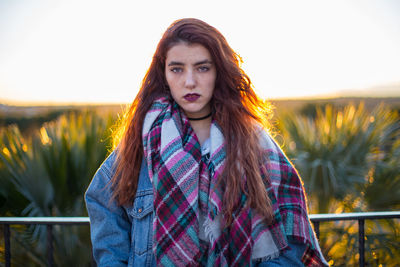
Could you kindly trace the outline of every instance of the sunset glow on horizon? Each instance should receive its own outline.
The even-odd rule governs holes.
[[[338,96],[350,89],[355,94],[370,96],[372,87],[385,87],[390,89],[375,92],[375,96],[400,96],[400,2],[394,0],[372,1],[262,1],[255,3],[240,1],[204,1],[200,2],[172,1],[119,1],[113,2],[99,1],[4,1],[0,2],[0,103],[130,103],[136,95],[161,35],[173,20],[185,17],[195,17],[203,20],[220,30],[234,50],[244,59],[243,68],[250,77],[258,93],[265,98],[286,98],[328,96]]]

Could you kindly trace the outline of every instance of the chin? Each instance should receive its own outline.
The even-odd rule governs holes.
[[[186,108],[184,104],[182,107],[181,105],[181,107],[185,113],[195,114],[200,113],[202,112],[202,108],[187,107],[186,105]]]

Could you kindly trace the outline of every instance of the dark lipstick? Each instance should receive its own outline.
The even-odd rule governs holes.
[[[186,94],[184,97],[185,100],[191,102],[193,102],[197,100],[200,96],[199,94],[194,93],[192,94]]]

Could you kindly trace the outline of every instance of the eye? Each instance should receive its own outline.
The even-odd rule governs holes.
[[[207,72],[210,68],[211,67],[205,66],[201,66],[197,69],[201,72]]]
[[[182,68],[176,67],[170,69],[171,71],[171,72],[175,73],[179,73],[183,71]]]

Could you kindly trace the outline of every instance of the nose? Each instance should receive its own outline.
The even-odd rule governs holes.
[[[185,81],[185,87],[191,89],[195,88],[196,84],[196,81],[194,75],[192,71],[188,71],[186,74]]]

